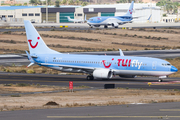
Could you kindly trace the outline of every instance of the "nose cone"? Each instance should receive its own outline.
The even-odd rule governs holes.
[[[172,66],[171,67],[171,72],[177,72],[178,70],[176,67]]]

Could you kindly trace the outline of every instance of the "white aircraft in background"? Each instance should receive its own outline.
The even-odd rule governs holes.
[[[130,23],[131,23],[134,18],[139,18],[137,17],[132,17],[134,2],[135,1],[132,1],[130,6],[126,14],[122,16],[112,16],[104,17],[106,16],[100,17],[94,17],[90,18],[87,22],[88,25],[92,27],[94,26],[95,27],[100,27],[101,25],[105,27],[103,28],[108,28],[108,26],[113,26],[114,28],[118,28],[118,26],[123,24]]]
[[[86,16],[85,14],[85,19],[84,20],[82,19],[71,19],[70,16],[64,16],[68,18],[68,21],[71,21],[75,23],[84,23],[86,20]]]

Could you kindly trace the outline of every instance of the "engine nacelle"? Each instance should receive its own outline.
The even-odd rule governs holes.
[[[113,74],[111,70],[109,69],[98,69],[94,70],[93,74],[94,78],[98,78],[107,79],[112,78]]]
[[[119,75],[119,77],[126,78],[135,78],[137,76],[133,75]]]

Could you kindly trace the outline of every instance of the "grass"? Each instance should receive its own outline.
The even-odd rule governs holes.
[[[70,30],[64,31],[42,31],[38,32],[43,35],[42,36],[45,42],[50,45],[53,43],[55,45],[50,47],[52,48],[52,49],[63,52],[67,52],[72,51],[70,52],[87,51],[103,51],[108,49],[109,50],[121,48],[123,50],[127,49],[130,50],[144,50],[145,48],[152,49],[173,49],[180,48],[179,43],[179,34],[174,35],[175,31],[179,33],[180,33],[180,29],[174,29],[173,31],[169,30],[168,29],[169,33],[162,33],[158,32],[159,30],[164,31],[164,29],[160,29],[156,30],[152,29],[133,30],[134,29],[130,30],[113,29],[109,30],[110,29],[105,29],[101,30],[82,30],[68,31]],[[23,51],[28,49],[28,47],[26,41],[26,39],[25,32],[9,32],[9,34],[8,31],[4,33],[6,34],[0,33],[2,35],[0,39],[0,41],[2,40],[1,44],[0,45],[0,53],[26,53]],[[112,43],[127,43],[125,44],[110,44]],[[62,47],[56,47],[59,43]],[[148,32],[148,30],[150,30],[153,32]],[[17,46],[20,44],[21,47]],[[8,40],[7,43],[6,42],[5,44],[6,40]]]
[[[11,97],[21,97],[21,95],[19,94],[15,95],[11,95]]]
[[[18,87],[23,87],[32,86],[30,84],[24,83],[19,83],[15,85]]]
[[[4,100],[4,106],[0,106],[2,112],[3,111],[15,110],[40,109],[46,109],[64,107],[72,107],[93,106],[99,106],[120,105],[125,105],[126,103],[126,107],[131,107],[127,104],[136,103],[153,103],[172,102],[176,102],[180,101],[180,91],[168,90],[170,91],[164,90],[154,90],[134,89],[118,89],[108,90],[101,89],[97,90],[79,91],[78,91],[71,93],[67,92],[51,93],[52,94],[46,93],[41,94],[29,95],[27,98],[27,95],[23,96],[13,95],[0,98],[0,100]],[[18,100],[23,101],[29,101],[27,102],[21,103],[20,107],[19,104]],[[8,100],[13,98],[10,97],[14,97],[13,100],[17,102],[9,101]],[[27,105],[30,104],[30,106]]]

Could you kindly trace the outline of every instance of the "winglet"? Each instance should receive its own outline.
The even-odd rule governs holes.
[[[121,49],[119,49],[120,55],[120,56],[124,56],[124,55]]]
[[[28,59],[31,63],[27,66],[27,68],[31,66],[35,63],[33,59],[27,51],[25,51],[28,57]]]

